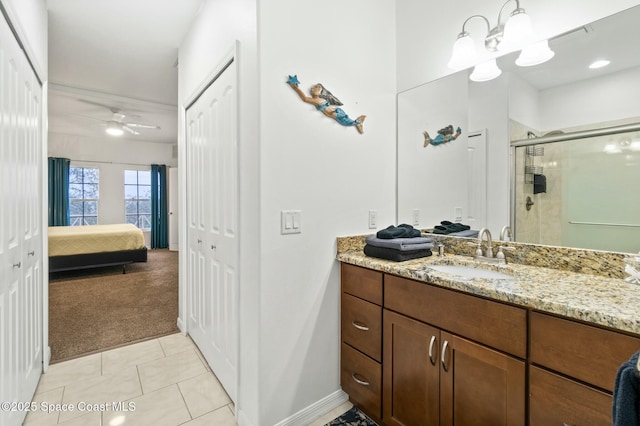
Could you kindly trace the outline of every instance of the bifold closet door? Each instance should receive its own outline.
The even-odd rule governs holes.
[[[43,349],[42,320],[43,287],[42,260],[43,239],[41,222],[43,189],[41,183],[42,171],[42,89],[24,53],[20,48],[7,22],[0,15],[0,378],[0,401],[10,405],[0,410],[0,425],[20,425],[28,411],[17,404],[31,401],[42,370]]]
[[[236,66],[233,60],[187,111],[186,117],[187,137],[187,218],[188,222],[187,245],[188,250],[187,291],[187,330],[232,400],[236,401],[237,385],[238,309],[238,185]]]

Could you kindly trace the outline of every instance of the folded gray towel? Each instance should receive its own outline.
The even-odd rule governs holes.
[[[462,230],[464,231],[455,232],[448,234],[452,236],[469,237],[474,238],[472,237],[477,237],[479,232],[478,230]]]
[[[374,236],[366,236],[366,243],[372,246],[390,248],[405,251],[427,249],[433,248],[433,239],[425,237],[404,238],[384,239],[378,238]]]

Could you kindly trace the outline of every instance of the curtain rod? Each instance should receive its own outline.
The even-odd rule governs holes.
[[[640,131],[640,123],[636,123],[632,124],[622,125],[617,126],[581,131],[560,134],[535,138],[518,140],[510,142],[512,147],[519,147],[557,142],[593,137],[610,135],[635,131]]]
[[[111,164],[127,165],[134,166],[149,166],[149,167],[153,164],[130,163],[126,163],[107,161],[85,160],[78,160],[70,159],[70,161],[75,162],[86,163],[90,163]],[[160,165],[165,165],[166,167],[165,163]],[[166,166],[169,167],[171,166]]]

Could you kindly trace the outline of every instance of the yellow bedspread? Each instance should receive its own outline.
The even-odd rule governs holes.
[[[144,248],[144,236],[142,230],[131,224],[114,224],[110,225],[70,226],[64,226],[48,227],[49,256],[59,256],[92,253],[108,252],[139,249]]]

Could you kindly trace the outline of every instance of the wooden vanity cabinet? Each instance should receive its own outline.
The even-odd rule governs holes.
[[[531,426],[554,424],[581,425],[611,425],[612,396],[617,369],[625,362],[640,348],[640,338],[622,333],[538,312],[532,312],[530,316],[530,382],[529,389],[530,407],[529,414]]]
[[[350,400],[373,418],[377,420],[381,418],[382,378],[382,319],[383,273],[356,266],[342,263],[341,268],[341,376],[340,380],[342,388],[349,396]]]
[[[489,343],[497,347],[509,349],[523,359],[526,355],[526,310],[395,276],[385,275],[383,326],[383,422],[388,425],[420,426],[441,425],[497,425],[525,425],[525,361],[489,347]]]

